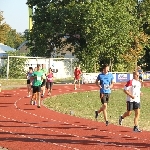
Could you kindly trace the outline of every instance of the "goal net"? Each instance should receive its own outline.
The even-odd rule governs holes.
[[[9,57],[1,58],[0,63],[0,78],[9,79],[26,79],[26,73],[29,69],[29,67],[32,67],[34,69],[37,65],[38,64],[45,64],[47,71],[50,67],[53,71],[54,77],[57,81],[64,82],[70,81],[73,79],[74,71],[75,65],[76,67],[77,59],[75,58],[53,58],[35,57],[17,56],[7,56]]]

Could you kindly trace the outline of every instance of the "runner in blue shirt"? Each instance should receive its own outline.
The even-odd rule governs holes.
[[[112,74],[110,73],[109,72],[109,65],[105,64],[102,69],[103,69],[102,73],[99,74],[96,80],[96,84],[100,89],[100,97],[102,105],[100,109],[96,111],[95,112],[95,118],[97,119],[99,113],[102,112],[103,112],[104,116],[104,119],[106,123],[106,127],[107,126],[109,122],[108,123],[107,114],[107,106],[111,92],[111,88],[113,87],[113,80],[114,78]]]

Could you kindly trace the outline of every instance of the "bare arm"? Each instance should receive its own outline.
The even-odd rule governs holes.
[[[133,99],[134,99],[134,97],[129,91],[124,89],[124,93]]]
[[[98,80],[97,78],[95,82],[96,84],[99,88],[102,88],[100,84],[99,85]]]

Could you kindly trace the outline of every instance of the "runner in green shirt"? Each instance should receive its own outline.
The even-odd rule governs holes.
[[[37,71],[34,71],[32,75],[33,81],[33,95],[37,93],[38,106],[36,107],[40,108],[41,106],[41,99],[40,101],[41,95],[41,87],[43,79],[43,74],[40,70],[40,66],[41,65],[37,64]]]

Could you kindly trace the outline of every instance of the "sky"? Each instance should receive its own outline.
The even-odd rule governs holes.
[[[28,30],[28,6],[26,4],[27,0],[0,0],[0,11],[3,11],[3,16],[5,19],[4,21],[8,24],[9,24],[12,29],[16,29],[16,32],[20,32],[23,33],[27,28]]]

